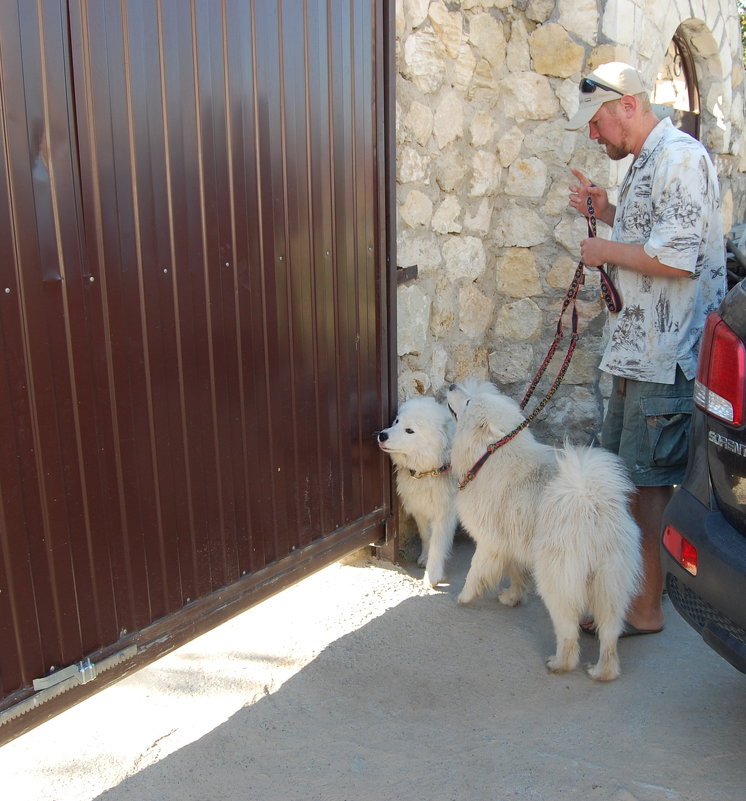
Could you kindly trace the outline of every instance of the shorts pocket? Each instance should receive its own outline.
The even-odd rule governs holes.
[[[689,432],[694,400],[690,397],[647,397],[640,400],[646,423],[649,465],[657,467],[673,467],[686,465],[689,451]]]

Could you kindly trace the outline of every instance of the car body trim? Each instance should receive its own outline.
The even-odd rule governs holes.
[[[746,444],[729,438],[715,431],[708,431],[708,441],[717,446],[742,457],[746,456]]]

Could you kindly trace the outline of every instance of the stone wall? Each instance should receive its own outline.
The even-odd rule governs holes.
[[[469,374],[489,378],[519,400],[552,342],[564,294],[576,265],[586,223],[566,205],[572,165],[613,191],[629,162],[614,165],[584,132],[567,132],[563,126],[576,107],[578,79],[595,65],[615,59],[636,64],[653,84],[673,34],[680,27],[695,57],[702,100],[702,137],[719,169],[726,226],[746,219],[746,154],[744,146],[744,78],[736,4],[730,0],[517,0],[462,0],[396,0],[398,266],[418,265],[418,277],[398,287],[398,342],[400,399],[419,393],[441,396],[449,383]],[[558,394],[534,426],[540,437],[587,442],[597,433],[609,382],[597,369],[605,312],[599,298],[597,274],[589,272],[580,295],[580,343]],[[564,352],[563,345],[546,375],[552,379]]]

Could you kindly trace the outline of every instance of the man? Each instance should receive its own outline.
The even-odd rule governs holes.
[[[660,121],[652,109],[641,74],[628,64],[613,62],[600,66],[580,82],[579,108],[566,127],[576,131],[588,125],[589,137],[604,147],[609,158],[618,161],[632,154],[633,160],[620,187],[618,205],[610,204],[606,191],[593,185],[580,171],[571,170],[580,183],[570,186],[570,205],[587,217],[589,195],[597,218],[612,226],[612,238],[590,237],[581,242],[581,260],[587,267],[609,266],[609,275],[621,295],[622,310],[609,316],[607,341],[599,368],[613,375],[612,393],[602,428],[602,445],[623,457],[637,490],[631,507],[642,533],[643,577],[640,593],[630,605],[623,635],[657,633],[664,625],[660,547],[662,513],[685,469],[697,354],[706,314],[718,306],[726,291],[724,240],[717,175],[705,148],[692,137],[675,129],[669,118]],[[592,632],[592,621],[583,626]]]

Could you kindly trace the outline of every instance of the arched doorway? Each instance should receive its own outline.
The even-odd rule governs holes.
[[[675,126],[688,133],[696,139],[700,139],[700,97],[693,55],[680,27],[672,38],[658,73],[652,99],[654,104],[661,107],[663,112],[670,115]]]

